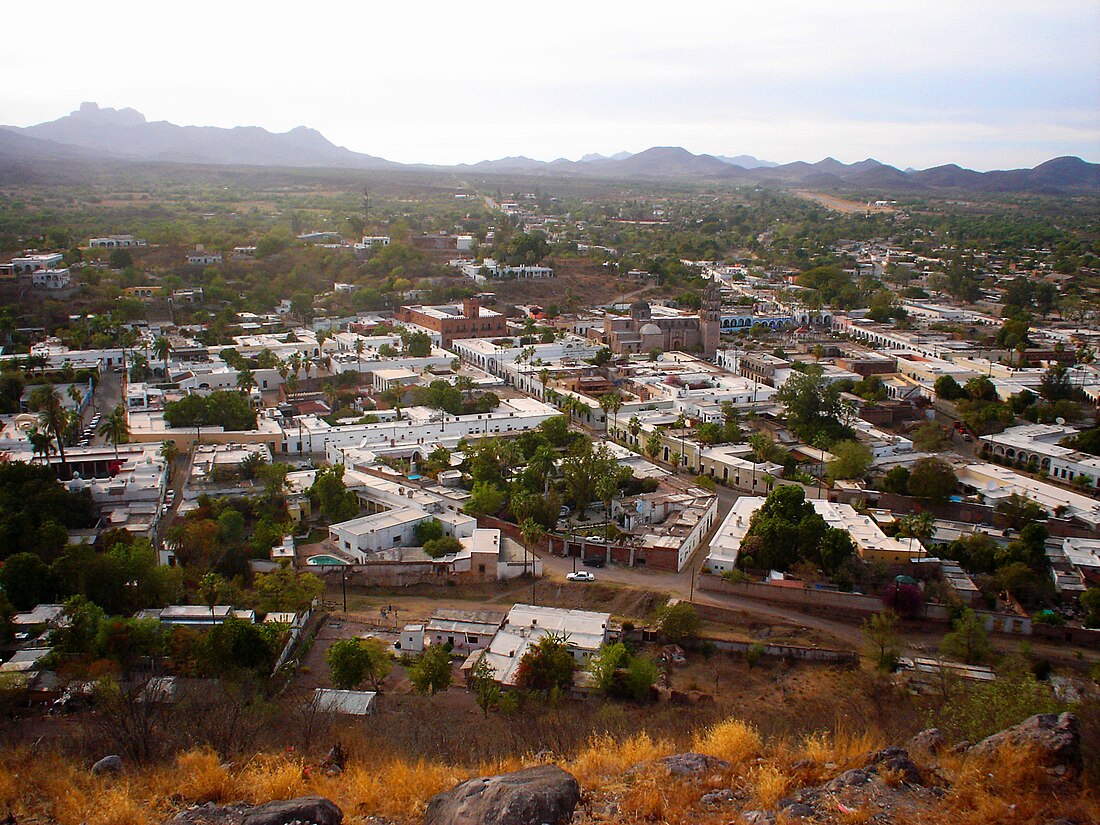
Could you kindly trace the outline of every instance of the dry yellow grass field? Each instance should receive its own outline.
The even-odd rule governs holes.
[[[264,801],[317,793],[340,804],[349,825],[360,825],[377,815],[398,823],[416,823],[429,798],[470,776],[500,773],[551,759],[575,774],[585,792],[576,822],[719,824],[736,820],[736,810],[770,807],[796,789],[831,777],[885,743],[874,734],[844,730],[822,732],[797,740],[783,738],[765,742],[752,724],[732,719],[698,732],[690,744],[696,750],[728,761],[731,766],[694,779],[674,777],[653,763],[659,758],[687,749],[672,741],[654,740],[644,733],[621,739],[598,735],[569,757],[510,758],[466,768],[424,760],[378,759],[352,746],[353,757],[344,773],[329,777],[293,751],[262,753],[227,764],[212,750],[188,750],[172,761],[112,777],[93,776],[87,766],[61,756],[23,749],[5,751],[0,759],[0,813],[13,813],[16,822],[57,823],[61,825],[156,825],[188,805],[205,802]],[[1027,751],[1007,751],[992,765],[979,766],[949,755],[939,761],[938,774],[950,787],[943,797],[907,812],[904,821],[924,825],[999,823],[1006,825],[1037,825],[1063,817],[1079,823],[1100,821],[1100,806],[1090,790],[1050,784],[1044,771]],[[715,811],[699,804],[704,792],[732,788],[739,801],[737,807]],[[872,809],[837,810],[835,822],[855,823],[872,821]],[[613,799],[613,818],[599,813]]]

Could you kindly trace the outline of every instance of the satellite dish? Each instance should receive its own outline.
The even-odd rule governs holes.
[[[1063,417],[1057,417],[1054,422],[1060,426],[1065,425],[1066,421]]]

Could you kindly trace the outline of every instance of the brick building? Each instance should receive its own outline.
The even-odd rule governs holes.
[[[466,298],[461,304],[432,306],[402,306],[396,314],[397,319],[403,322],[417,325],[441,334],[441,347],[448,348],[452,340],[467,338],[491,338],[506,337],[508,333],[506,318],[500,313],[482,307],[477,298]]]

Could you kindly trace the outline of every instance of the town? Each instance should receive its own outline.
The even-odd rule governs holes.
[[[412,196],[406,179],[377,175],[369,190],[287,197],[231,177],[232,193],[190,214],[171,204],[154,220],[127,194],[119,207],[67,207],[45,190],[33,204],[0,198],[8,252],[0,257],[0,688],[11,731],[58,737],[92,713],[117,725],[108,740],[126,761],[154,759],[153,733],[168,747],[174,712],[207,718],[195,726],[215,749],[222,708],[278,696],[289,726],[367,724],[395,743],[407,715],[467,711],[484,755],[551,746],[542,727],[504,733],[508,718],[569,702],[581,720],[566,741],[576,746],[597,728],[602,703],[669,708],[654,720],[765,707],[775,691],[837,690],[852,668],[899,691],[898,731],[935,705],[942,728],[994,683],[1033,697],[1030,713],[1094,699],[1100,672],[1100,330],[1100,262],[1087,212],[1071,212],[1058,228],[1040,214],[1008,230],[985,212],[904,198],[831,207],[793,193],[738,189],[719,194],[641,186],[614,195],[515,175],[433,182]],[[137,705],[165,708],[136,726],[117,723]],[[442,753],[464,747],[440,731]],[[955,718],[957,735],[986,736]]]

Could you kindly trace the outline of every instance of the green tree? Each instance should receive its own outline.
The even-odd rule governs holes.
[[[464,509],[466,513],[473,515],[495,515],[500,511],[504,504],[506,493],[490,481],[476,482],[471,491],[471,496]]]
[[[881,491],[899,495],[909,495],[909,484],[910,472],[908,468],[900,465],[892,468],[884,475],[881,484]]]
[[[966,391],[958,383],[954,377],[950,375],[945,375],[937,378],[934,384],[934,391],[937,397],[948,401],[952,401],[966,397]]]
[[[873,460],[873,454],[868,447],[857,441],[848,440],[835,443],[829,450],[835,457],[827,466],[827,474],[830,481],[861,478],[866,474]]]
[[[522,658],[516,672],[516,685],[527,690],[539,691],[546,695],[567,690],[572,685],[577,663],[568,647],[565,637],[550,633],[544,636],[536,643],[530,646]]]
[[[887,672],[892,672],[897,666],[900,653],[900,641],[897,631],[897,616],[891,612],[882,612],[874,614],[862,624],[865,645],[869,654],[878,669]]]
[[[432,695],[438,692],[446,690],[452,683],[453,675],[452,665],[449,652],[441,645],[431,645],[419,656],[417,660],[407,672],[416,692]]]
[[[433,558],[442,558],[443,556],[461,551],[463,546],[460,540],[452,536],[444,536],[439,538],[430,540],[424,543],[423,548],[424,552]]]
[[[22,552],[9,556],[0,568],[0,586],[13,607],[18,611],[29,611],[38,604],[48,601],[52,596],[49,568],[36,553]]]
[[[1086,616],[1084,624],[1089,627],[1100,627],[1100,587],[1089,587],[1079,598],[1080,605],[1086,612]]]
[[[490,709],[498,704],[501,696],[501,689],[495,678],[495,669],[483,654],[475,666],[470,670],[467,681],[468,689],[474,693],[476,701],[486,718]]]
[[[655,614],[655,622],[661,633],[670,641],[677,644],[694,639],[698,636],[701,626],[701,622],[695,609],[689,602],[679,602],[674,605],[667,605],[658,609]]]
[[[966,608],[954,622],[951,631],[942,638],[940,649],[944,656],[970,664],[981,664],[988,656],[992,648],[982,620],[973,610]]]
[[[325,656],[333,682],[338,688],[348,690],[356,689],[365,681],[369,681],[375,691],[380,691],[385,679],[392,670],[393,662],[380,641],[375,638],[351,638],[334,642],[326,652]]]
[[[940,452],[950,447],[950,439],[942,426],[934,422],[929,421],[918,426],[911,434],[912,441],[915,449],[921,452]]]
[[[343,480],[344,468],[341,464],[319,469],[309,490],[310,498],[319,502],[322,515],[331,523],[337,523],[357,517],[359,510],[358,498],[354,492],[347,490]]]
[[[270,573],[257,573],[253,588],[257,599],[256,606],[261,612],[300,612],[309,608],[313,601],[321,596],[324,591],[324,582],[317,576],[311,573],[297,572],[287,566],[282,566]]]
[[[442,538],[444,534],[444,529],[442,523],[437,519],[431,518],[417,524],[414,528],[414,534],[417,545],[424,546],[428,542]]]
[[[944,503],[954,491],[959,481],[951,465],[942,459],[933,457],[919,459],[911,468],[908,486],[910,494],[922,500],[934,503]]]
[[[1050,367],[1042,376],[1038,393],[1045,399],[1051,402],[1073,398],[1074,390],[1066,367],[1059,365]]]
[[[842,398],[840,387],[834,382],[827,381],[817,373],[793,373],[778,391],[776,397],[784,405],[788,422],[793,431],[806,442],[812,442],[820,436],[833,440],[852,437],[855,433],[842,421],[849,415]]]

